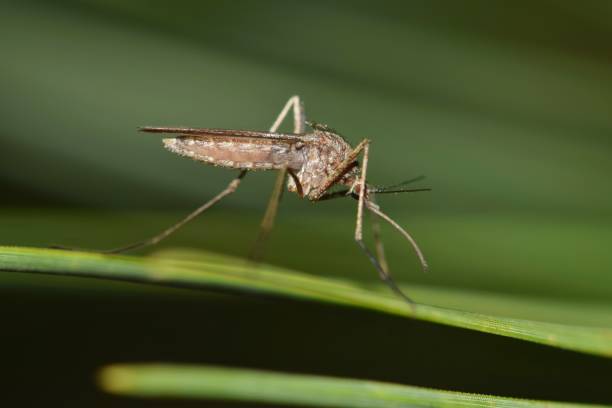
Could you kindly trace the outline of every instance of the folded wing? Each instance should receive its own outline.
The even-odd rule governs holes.
[[[301,135],[251,131],[216,129],[168,128],[159,128],[147,127],[140,130],[157,133],[180,133],[175,137],[165,138],[163,142],[165,147],[176,154],[209,164],[235,169],[256,170],[269,170],[286,168],[297,170],[302,167],[304,160],[303,149],[308,140],[306,135]]]
[[[194,128],[172,127],[142,127],[138,129],[143,132],[156,133],[177,133],[185,135],[196,135],[222,138],[223,137],[243,137],[273,140],[282,140],[293,143],[313,141],[312,135],[302,134],[281,133],[262,131],[223,129],[207,128]]]

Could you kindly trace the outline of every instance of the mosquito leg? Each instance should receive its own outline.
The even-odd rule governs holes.
[[[283,189],[287,176],[287,168],[279,170],[263,219],[260,225],[260,230],[257,238],[251,250],[249,258],[256,262],[262,259],[266,242],[273,227],[275,219],[282,196]],[[290,110],[293,110],[294,118],[294,125],[293,132],[297,134],[305,133],[305,119],[304,108],[298,95],[290,97],[287,102],[270,128],[270,132],[276,132],[288,114]],[[292,175],[297,186],[297,181],[293,173]]]
[[[381,230],[380,223],[377,217],[373,217],[371,220],[371,225],[375,246],[376,254],[382,269],[388,274],[390,274],[390,272],[384,249],[384,245],[381,238]],[[369,202],[375,204],[374,193],[370,193]]]
[[[378,272],[382,280],[399,296],[414,307],[414,302],[408,297],[404,293],[397,285],[391,276],[367,247],[363,240],[363,217],[366,189],[366,179],[369,154],[369,141],[365,140],[365,143],[363,147],[363,162],[358,186],[359,188],[359,193],[356,223],[355,234],[355,241],[364,252]]]
[[[156,235],[148,239],[140,241],[121,247],[105,250],[99,250],[94,252],[113,254],[121,253],[137,249],[156,244],[170,235],[214,205],[221,200],[235,191],[246,174],[247,170],[242,170],[238,176],[229,183],[227,187],[216,196],[192,212],[180,221]],[[58,246],[54,246],[53,248],[62,249],[75,249]]]
[[[237,177],[232,180],[225,189],[210,200],[198,208],[181,220],[175,224],[158,234],[148,239],[125,246],[108,250],[102,252],[109,253],[120,253],[156,244],[170,235],[189,222],[220,201],[227,196],[235,192],[247,172],[246,170],[242,170]]]
[[[302,134],[305,130],[305,115],[303,105],[301,101],[299,96],[293,95],[287,102],[281,111],[270,129],[270,132],[276,132],[284,120],[291,109],[293,109],[294,117],[294,127],[293,132],[297,134]]]
[[[367,247],[363,240],[363,216],[364,204],[366,200],[365,196],[367,188],[366,183],[367,168],[369,156],[369,140],[364,139],[338,167],[336,171],[330,175],[319,190],[314,193],[315,200],[326,199],[330,199],[339,197],[339,192],[333,193],[326,192],[335,182],[339,178],[352,166],[359,154],[363,151],[363,162],[358,183],[358,196],[356,197],[355,192],[351,190],[345,192],[358,199],[357,215],[355,233],[355,240],[359,246],[367,256],[378,272],[382,280],[399,296],[414,307],[414,302],[402,292],[388,272],[386,261],[382,247],[382,243],[377,242],[377,250],[382,256],[381,258],[382,264]],[[376,205],[368,201],[368,208],[371,212]]]
[[[340,177],[352,166],[359,154],[363,151],[363,159],[358,186],[358,204],[355,234],[355,240],[359,246],[367,256],[378,272],[381,278],[395,293],[414,307],[414,302],[406,295],[401,290],[388,272],[383,252],[383,259],[384,267],[366,246],[363,240],[363,211],[366,200],[368,209],[389,222],[393,221],[380,211],[376,212],[376,205],[365,198],[367,188],[366,183],[367,168],[369,156],[369,140],[364,139],[341,164],[334,173],[330,175],[319,190],[314,193],[315,199],[329,199],[339,197],[334,193],[325,193],[335,182]],[[348,193],[355,197],[355,192],[349,189]],[[395,224],[396,228],[400,228],[399,225]],[[383,244],[378,244],[381,248]]]
[[[372,213],[388,222],[394,228],[399,232],[409,241],[421,263],[422,269],[426,272],[429,267],[427,262],[423,254],[418,245],[412,236],[387,215],[381,211],[379,206],[375,202],[373,198],[373,192],[369,188],[369,199],[366,198],[365,205]],[[380,226],[376,217],[372,221],[372,226],[376,247],[377,255],[381,265],[388,274],[389,270],[384,253],[384,248],[380,239]],[[350,197],[359,200],[359,195],[347,189],[339,191],[325,193],[319,200],[320,201],[338,198]]]
[[[410,243],[414,250],[421,264],[423,271],[426,273],[429,267],[427,262],[423,254],[415,240],[410,234],[386,214],[382,212],[378,206],[370,201],[366,201],[366,205],[369,211],[386,221],[401,234],[403,235],[406,240]]]
[[[282,196],[284,186],[286,180],[287,170],[283,169],[278,172],[274,187],[267,206],[266,211],[260,225],[259,233],[249,255],[249,257],[252,261],[257,262],[261,260],[265,248],[265,244],[274,225],[275,219]]]

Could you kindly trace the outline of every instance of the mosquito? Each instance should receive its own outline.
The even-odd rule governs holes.
[[[368,164],[370,140],[364,139],[354,148],[337,132],[325,125],[306,120],[303,104],[299,96],[291,96],[268,131],[235,130],[227,129],[171,127],[141,127],[139,131],[175,135],[163,139],[164,147],[174,153],[206,164],[239,170],[239,174],[217,195],[193,211],[180,221],[152,237],[126,246],[103,251],[105,253],[120,253],[156,244],[169,236],[229,195],[235,192],[249,171],[276,170],[278,174],[260,228],[259,234],[250,256],[255,262],[261,258],[263,246],[273,227],[284,187],[300,196],[314,202],[344,197],[349,197],[357,200],[356,224],[354,238],[374,266],[382,280],[398,295],[412,305],[412,300],[403,292],[391,277],[380,237],[380,226],[376,220],[373,225],[376,257],[363,241],[363,226],[364,208],[388,223],[408,241],[414,250],[424,271],[428,268],[424,255],[411,235],[379,208],[374,199],[375,194],[428,191],[428,188],[410,189],[404,187],[419,178],[388,187],[377,187],[367,184],[366,180]],[[278,129],[291,111],[293,112],[293,133],[279,133]],[[362,163],[357,162],[358,156],[362,154]],[[333,190],[340,185],[345,189]]]

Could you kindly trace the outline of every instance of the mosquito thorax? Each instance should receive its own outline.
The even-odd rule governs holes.
[[[325,184],[329,182],[329,177],[338,171],[350,156],[353,149],[351,145],[337,132],[325,125],[310,123],[314,131],[307,135],[309,142],[299,151],[302,156],[302,165],[295,173],[296,177],[301,185],[304,197],[315,201],[319,199],[322,191],[325,190]],[[351,187],[359,174],[356,162],[333,183]],[[295,181],[289,177],[287,188],[293,192],[297,192]]]

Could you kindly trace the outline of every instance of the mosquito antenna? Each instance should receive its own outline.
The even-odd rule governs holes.
[[[431,191],[431,188],[418,188],[412,189],[404,188],[408,185],[425,179],[425,175],[422,175],[393,185],[385,186],[375,186],[371,187],[368,191],[374,193],[383,193],[381,194],[390,193],[416,192],[425,191]]]
[[[398,193],[415,192],[429,191],[433,190],[430,188],[426,188],[406,189],[395,189],[387,187],[383,187],[385,188],[377,188],[369,189],[368,192],[372,193],[381,194]]]
[[[413,248],[418,257],[424,272],[428,272],[427,271],[429,267],[427,262],[422,252],[413,237],[396,222],[387,215],[381,211],[379,207],[375,204],[371,203],[370,201],[366,201],[366,205],[369,210],[378,216],[386,221],[405,237],[409,242]]]
[[[405,189],[385,189],[373,187],[368,187],[368,193],[384,194],[397,193],[412,192],[431,191],[431,188]],[[350,196],[356,199],[359,197],[348,189],[344,189],[324,194],[318,201],[322,201]]]

